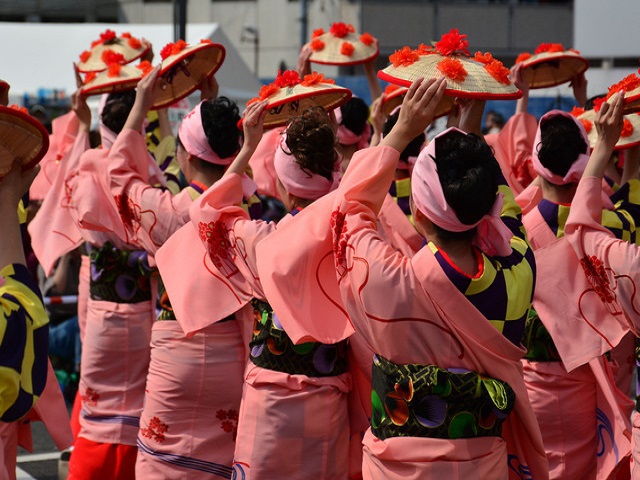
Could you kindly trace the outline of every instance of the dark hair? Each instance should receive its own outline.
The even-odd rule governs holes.
[[[584,105],[585,110],[589,110],[593,109],[595,105],[595,101],[600,99],[606,97],[606,93],[604,93],[593,96],[586,101],[585,106]]]
[[[369,116],[369,108],[365,102],[360,98],[356,97],[352,97],[346,104],[340,107],[342,115],[342,125],[347,128],[356,135],[360,135],[364,132]]]
[[[470,225],[476,223],[491,210],[496,199],[501,171],[491,149],[482,139],[476,135],[454,131],[436,139],[436,156],[435,161],[439,179],[447,202],[455,212],[458,218],[463,224]],[[474,237],[475,229],[465,232],[451,232],[438,228],[438,235],[442,238],[457,239]]]
[[[504,117],[501,113],[497,112],[494,112],[493,117],[493,121],[495,125],[500,127],[500,128],[504,127],[505,121]]]
[[[311,174],[318,174],[331,181],[338,157],[335,149],[337,142],[334,128],[326,112],[320,107],[312,107],[299,116],[292,119],[286,130],[286,143],[290,153],[294,155],[301,169]]]
[[[409,157],[417,157],[421,150],[422,145],[425,143],[426,137],[423,131],[422,133],[415,137],[407,146],[400,155],[400,160],[407,161]],[[388,135],[397,122],[399,116],[399,112],[397,112],[387,118],[383,127],[383,134],[384,136]]]
[[[124,126],[135,101],[135,91],[126,91],[124,92],[117,92],[109,94],[101,114],[101,122],[114,133],[119,134],[122,130]]]
[[[216,154],[222,158],[229,157],[238,152],[240,148],[240,132],[236,125],[240,119],[239,109],[236,103],[225,97],[219,97],[214,100],[208,100],[202,103],[200,109],[202,121],[202,125],[210,147]]]
[[[561,115],[556,115],[543,121],[540,125],[541,133],[541,141],[538,147],[538,157],[542,165],[557,175],[564,176],[569,170],[571,166],[577,159],[579,154],[587,153],[588,146],[581,135],[580,129],[572,119]]]

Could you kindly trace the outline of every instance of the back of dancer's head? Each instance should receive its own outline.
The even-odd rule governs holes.
[[[337,142],[334,127],[325,111],[320,107],[314,107],[307,110],[301,115],[294,118],[288,126],[286,132],[286,145],[289,151],[295,158],[301,169],[312,174],[318,174],[331,181],[338,157],[335,147]]]
[[[413,139],[407,146],[400,155],[400,160],[407,161],[409,157],[417,157],[419,154],[423,145],[424,145],[426,138],[424,132]],[[385,136],[389,134],[395,124],[396,124],[399,117],[399,112],[395,112],[395,113],[389,116],[385,122],[383,129],[383,135]]]
[[[356,135],[361,135],[365,130],[369,116],[369,109],[366,103],[360,97],[352,97],[346,104],[340,107],[342,118],[341,124],[347,128]]]
[[[236,103],[225,97],[219,97],[216,99],[208,100],[202,103],[200,109],[203,129],[210,147],[221,158],[229,158],[240,150],[240,137],[241,133],[237,126],[240,116],[239,109]]]
[[[491,210],[495,201],[500,177],[500,169],[491,149],[484,141],[474,134],[465,134],[461,132],[453,131],[436,139],[436,156],[435,161],[439,179],[448,205],[452,207],[462,224],[473,225]]]
[[[538,147],[538,157],[542,165],[553,173],[560,176],[565,176],[580,154],[588,153],[588,146],[583,138],[579,128],[573,119],[560,115],[556,115],[544,120],[540,125],[541,140]]]
[[[107,98],[101,113],[101,121],[108,129],[117,134],[121,132],[123,128],[134,103],[136,95],[134,91],[127,91],[125,92],[116,92],[109,94]]]

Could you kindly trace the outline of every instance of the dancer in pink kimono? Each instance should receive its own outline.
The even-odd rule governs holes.
[[[530,399],[540,425],[550,466],[550,478],[608,478],[617,467],[627,468],[630,445],[626,434],[630,431],[629,418],[631,403],[617,388],[608,362],[599,350],[591,358],[587,354],[589,350],[577,335],[563,330],[572,318],[584,318],[585,322],[597,316],[601,322],[607,317],[606,312],[594,316],[593,299],[584,296],[580,283],[574,280],[575,267],[567,263],[573,256],[569,246],[562,237],[577,185],[588,160],[589,140],[582,123],[566,112],[552,110],[541,118],[534,144],[532,160],[538,174],[542,196],[538,203],[531,203],[523,221],[536,255],[538,278],[533,304],[535,312],[527,322],[525,341],[528,351],[523,361],[525,377]],[[636,179],[621,188],[612,199],[615,209],[603,211],[603,224],[620,238],[636,238],[636,218],[640,218],[640,205],[637,201],[640,184]]]
[[[90,292],[81,363],[81,373],[79,390],[82,397],[81,426],[69,466],[69,479],[135,479],[136,440],[144,396],[144,388],[149,358],[150,333],[154,315],[152,299],[151,273],[146,254],[134,240],[123,241],[102,226],[110,221],[108,202],[97,187],[99,175],[103,173],[108,160],[108,153],[118,132],[122,129],[134,99],[134,93],[110,94],[101,115],[101,132],[103,148],[86,151],[81,157],[77,170],[68,173],[65,182],[71,215],[81,230],[83,238],[90,246]],[[141,162],[151,169],[154,164],[148,155]]]
[[[205,291],[209,275],[205,269],[186,271],[180,256],[194,253],[170,247],[169,257],[159,262],[161,281],[159,296],[161,311],[151,331],[151,356],[147,378],[145,400],[137,442],[139,449],[136,470],[137,478],[194,479],[217,477],[230,478],[238,418],[249,335],[242,336],[242,325],[249,325],[254,313],[250,308],[235,313],[216,315],[221,308],[220,302],[209,303],[216,291]],[[183,120],[178,133],[176,158],[189,185],[175,196],[169,191],[150,187],[148,171],[140,160],[148,154],[141,128],[147,112],[154,101],[153,85],[157,77],[157,69],[139,82],[135,103],[127,121],[110,152],[101,187],[113,200],[112,209],[120,212],[119,225],[113,227],[127,238],[134,238],[153,257],[172,234],[188,221],[189,208],[193,201],[221,177],[240,149],[241,138],[237,126],[240,116],[236,105],[224,97],[201,102]],[[207,307],[200,309],[199,302],[208,302]],[[165,273],[176,267],[183,271]],[[170,297],[164,288],[169,287]]]
[[[640,308],[636,298],[640,260],[640,250],[637,245],[617,238],[611,230],[603,226],[605,212],[601,196],[602,182],[608,163],[623,126],[623,102],[622,95],[618,95],[610,104],[604,102],[595,123],[598,133],[598,139],[577,189],[570,214],[565,229],[566,238],[577,255],[581,269],[592,291],[604,307],[620,324],[625,330],[634,332],[637,337],[640,330]],[[636,400],[636,410],[633,414],[633,453],[631,471],[633,480],[640,478],[640,416]]]
[[[548,478],[548,469],[540,432],[527,398],[519,360],[524,351],[519,344],[533,292],[534,272],[533,254],[522,233],[518,208],[508,187],[500,181],[500,170],[488,147],[477,137],[452,128],[434,139],[419,157],[412,176],[412,208],[417,228],[429,243],[410,259],[393,250],[376,232],[375,220],[397,166],[399,155],[409,142],[431,122],[446,82],[417,80],[408,91],[396,126],[378,147],[356,153],[336,193],[322,199],[301,214],[300,223],[284,229],[258,249],[273,252],[260,269],[262,281],[281,311],[280,320],[295,341],[343,339],[358,330],[374,352],[371,428],[364,438],[363,476],[367,479],[478,478]],[[292,282],[308,279],[301,299],[314,298],[311,308],[321,312],[328,320],[321,323],[311,309],[296,312],[286,306],[292,288],[282,284],[285,276]],[[479,131],[483,103],[470,103],[474,129]],[[304,238],[295,248],[273,250],[285,238]],[[330,223],[332,234],[324,231]]]
[[[276,153],[274,164],[278,178],[279,195],[291,212],[279,224],[251,221],[239,205],[242,198],[242,174],[262,132],[261,110],[264,105],[260,103],[249,107],[244,119],[245,145],[221,180],[208,190],[192,208],[192,219],[212,261],[225,276],[230,288],[242,295],[248,292],[254,297],[255,322],[240,414],[234,459],[234,475],[238,478],[263,479],[347,479],[349,435],[347,408],[347,394],[351,387],[351,376],[347,369],[347,342],[328,344],[313,342],[294,346],[280,324],[277,311],[272,310],[257,271],[256,246],[283,225],[294,222],[307,206],[336,188],[340,176],[335,134],[327,114],[320,109],[312,109],[291,121]]]

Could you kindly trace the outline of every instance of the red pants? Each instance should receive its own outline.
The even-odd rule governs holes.
[[[100,443],[94,442],[83,437],[76,437],[73,452],[70,459],[68,480],[135,480],[135,464],[138,450],[137,446],[117,444]]]

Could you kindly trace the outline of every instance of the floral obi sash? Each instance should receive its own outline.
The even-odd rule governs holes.
[[[119,249],[108,242],[101,247],[91,247],[90,254],[90,299],[126,304],[132,304],[151,300],[150,277],[153,271],[148,264],[147,251],[128,251]]]
[[[320,377],[337,376],[347,371],[347,340],[334,344],[324,344],[312,342],[294,345],[280,324],[270,305],[255,298],[252,302],[255,318],[253,335],[250,344],[250,359],[256,365],[262,368],[290,374],[300,374],[312,377]]]
[[[526,321],[525,325],[525,329],[523,337],[523,345],[527,348],[527,352],[524,357],[527,360],[534,362],[559,362],[561,359],[556,347],[550,334],[538,316],[537,312],[532,308]]]
[[[471,438],[487,436],[501,436],[502,423],[514,407],[516,394],[506,382],[482,376],[475,372],[456,369],[446,370],[434,365],[395,364],[375,354],[372,372],[372,417],[371,422],[373,434],[380,439],[406,436],[448,439]]]

